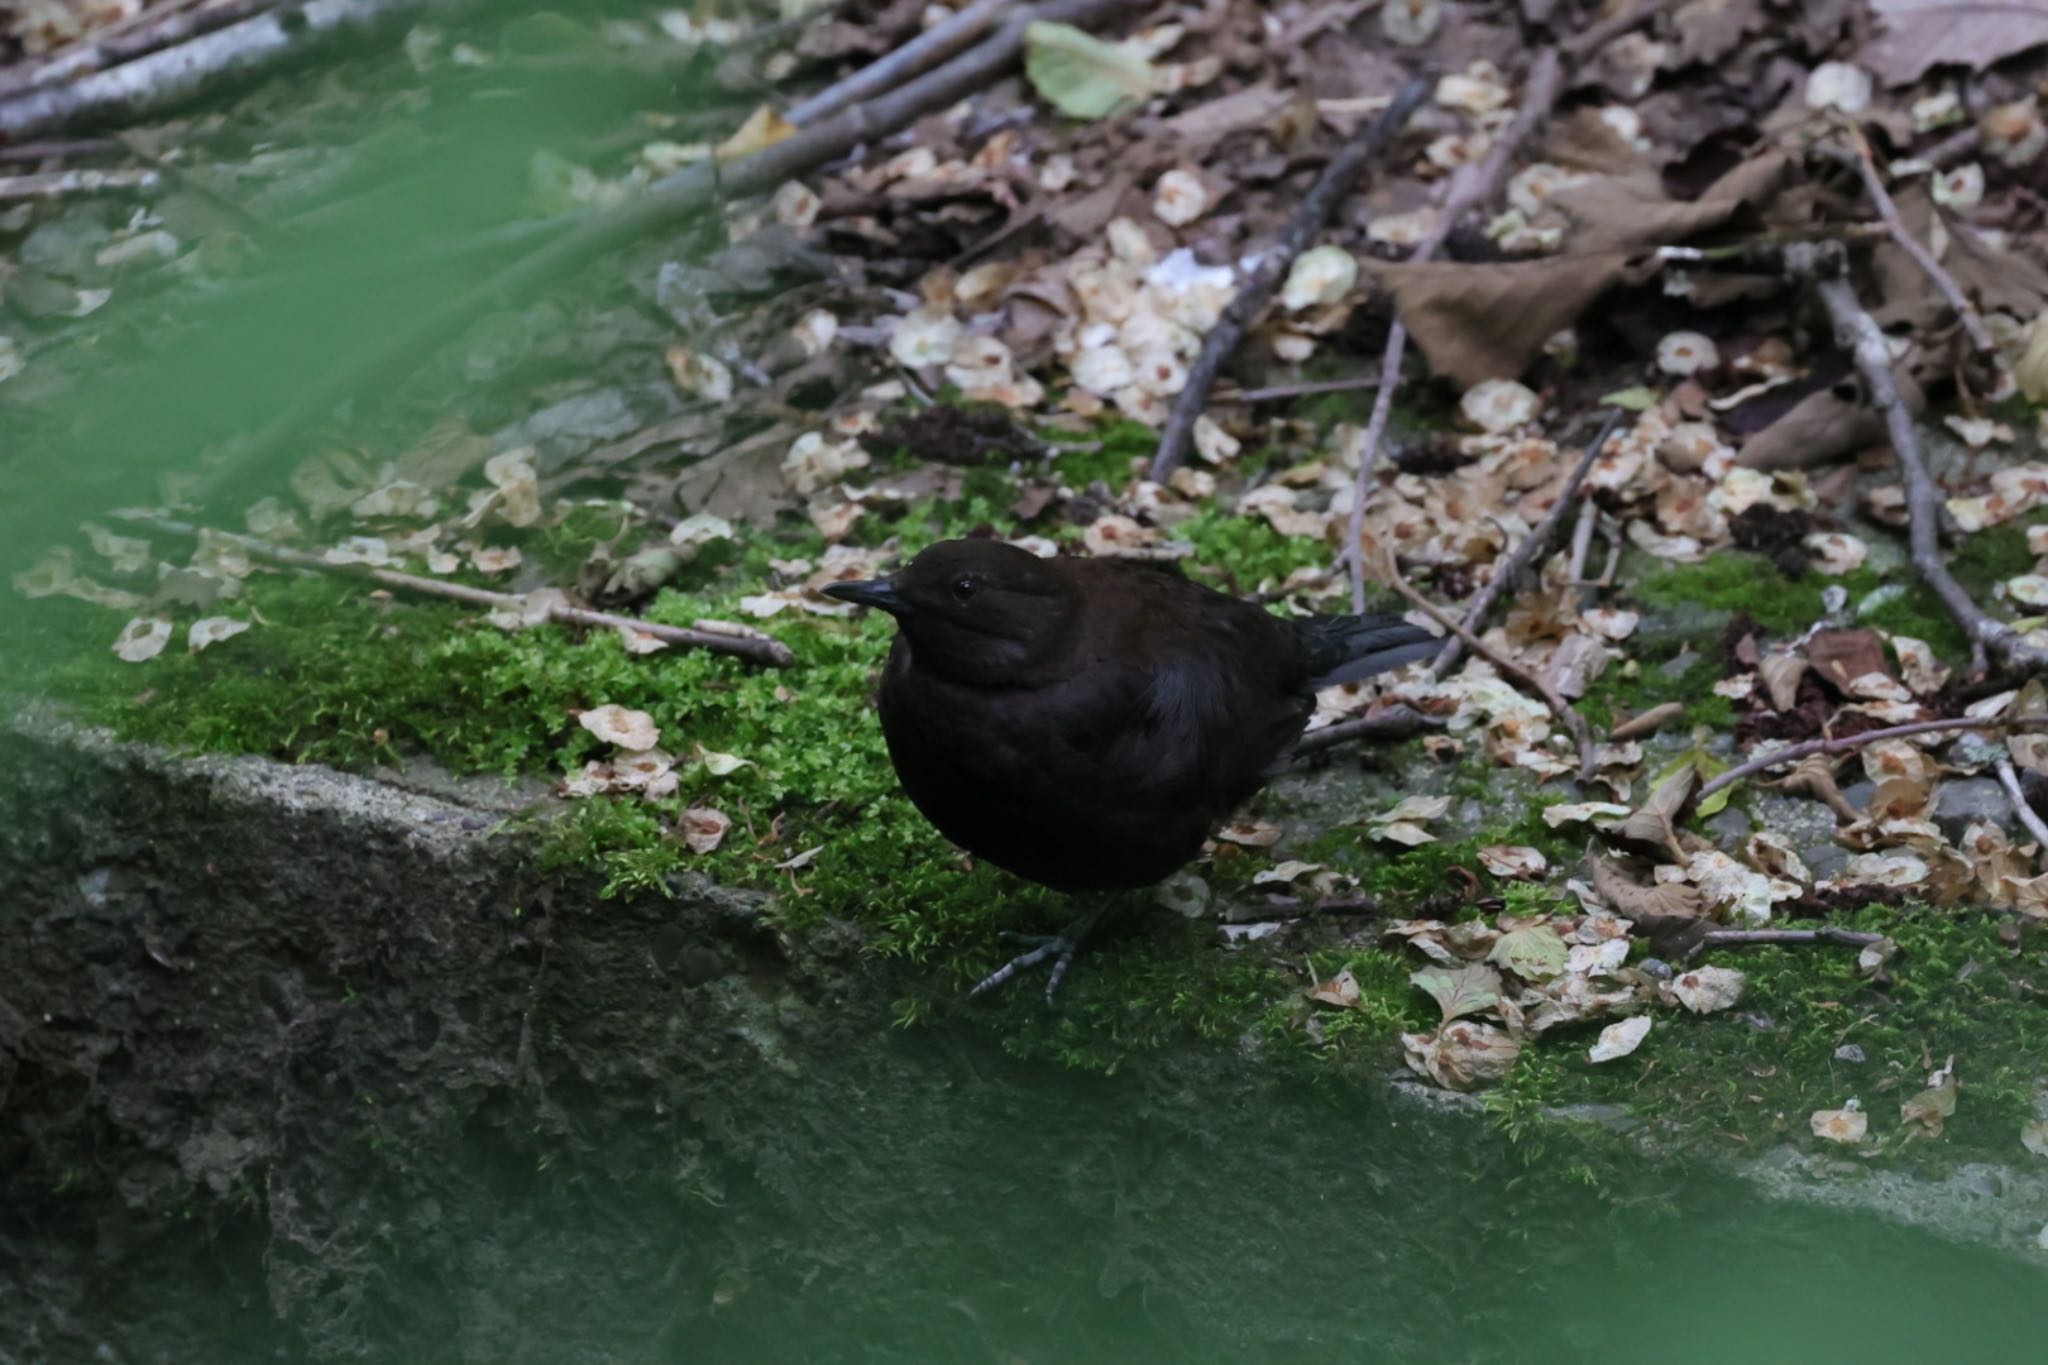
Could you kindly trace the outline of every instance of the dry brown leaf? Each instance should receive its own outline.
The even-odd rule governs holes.
[[[1769,654],[1759,661],[1758,672],[1769,694],[1774,711],[1789,712],[1795,706],[1799,684],[1810,667],[1806,658],[1797,654]]]
[[[1901,1103],[1901,1121],[1908,1129],[1916,1129],[1927,1138],[1941,1137],[1946,1120],[1955,1114],[1957,1095],[1957,1084],[1954,1074],[1954,1061],[1951,1057],[1943,1068],[1930,1077],[1927,1088]]]
[[[1697,887],[1681,882],[1668,882],[1645,888],[1606,860],[1596,856],[1590,859],[1593,886],[1598,895],[1618,914],[1654,932],[1682,921],[1698,919],[1703,909],[1703,899]]]
[[[1871,10],[1882,22],[1882,31],[1862,48],[1857,60],[1893,86],[1911,84],[1936,65],[1961,65],[1977,72],[2004,59],[2048,43],[2048,5],[2017,0],[1994,5],[1964,0],[1872,0]],[[2028,18],[2029,9],[2040,11],[2038,18]]]
[[[1848,695],[1855,679],[1874,673],[1888,679],[1892,677],[1881,637],[1872,629],[1822,631],[1812,636],[1807,647],[1808,658],[1815,672],[1839,692]]]
[[[1482,1023],[1463,1019],[1452,1021],[1433,1034],[1402,1034],[1405,1058],[1410,1068],[1445,1088],[1465,1092],[1503,1077],[1512,1069],[1522,1045],[1504,1030]]]
[[[1411,973],[1410,982],[1437,1001],[1445,1022],[1494,1008],[1500,1001],[1501,975],[1491,966],[1480,961],[1456,966],[1429,966]]]
[[[1351,970],[1347,968],[1340,971],[1333,977],[1320,983],[1306,992],[1307,998],[1318,1003],[1347,1008],[1357,1005],[1361,998],[1360,988]]]
[[[1519,377],[1550,337],[1573,323],[1586,308],[1627,275],[1628,253],[1614,251],[1511,262],[1365,263],[1365,269],[1392,294],[1398,314],[1436,373],[1466,389],[1486,380]]]
[[[1680,839],[1676,821],[1701,781],[1695,764],[1688,763],[1657,786],[1650,796],[1625,819],[1616,833],[1619,838],[1652,848],[1669,851],[1677,861],[1683,862],[1687,855]]]

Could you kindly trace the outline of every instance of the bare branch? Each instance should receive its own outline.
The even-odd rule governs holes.
[[[1484,162],[1461,169],[1452,179],[1433,228],[1406,258],[1409,264],[1425,263],[1435,255],[1461,217],[1494,195],[1518,149],[1548,117],[1561,92],[1563,69],[1559,49],[1552,47],[1537,54],[1524,83],[1522,103],[1513,121],[1494,141]],[[1360,438],[1346,553],[1351,568],[1352,609],[1364,611],[1363,526],[1373,475],[1391,413],[1407,343],[1407,330],[1397,314],[1392,324],[1382,359],[1375,401],[1365,431]]]
[[[1814,929],[1713,929],[1701,934],[1687,951],[1684,960],[1689,963],[1708,949],[1718,947],[1771,945],[1778,946],[1810,945],[1826,943],[1860,947],[1868,947],[1884,942],[1886,936],[1878,933],[1850,930],[1834,926],[1822,926]]]
[[[338,576],[365,578],[395,589],[452,600],[496,610],[523,612],[529,605],[524,597],[426,576],[358,564],[336,565],[314,554],[273,545],[258,539],[227,532],[212,531],[245,552],[266,561]],[[563,604],[547,607],[546,618],[560,624],[629,630],[675,644],[730,655],[767,666],[786,667],[795,663],[795,656],[784,643],[764,635],[731,635],[713,631],[684,628]],[[205,528],[150,513],[116,513],[118,517],[165,533],[196,538]]]
[[[1993,619],[1980,609],[1948,570],[1937,536],[1944,497],[1928,470],[1913,418],[1895,384],[1890,351],[1881,328],[1858,300],[1846,274],[1846,254],[1838,243],[1798,243],[1785,247],[1787,274],[1810,285],[1829,315],[1838,343],[1850,348],[1873,407],[1881,414],[1903,473],[1909,513],[1910,557],[1919,576],[1937,595],[1977,650],[1988,651],[2019,672],[2048,669],[2048,650],[2027,645],[2010,625]]]
[[[1696,795],[1696,799],[1703,799],[1744,779],[1772,768],[1792,764],[1816,755],[1832,756],[1852,752],[1878,741],[1944,731],[2026,730],[2048,728],[2048,717],[1982,720],[1950,719],[1916,722],[1866,731],[1848,737],[1819,739],[1785,746],[1726,770],[1703,784]]]
[[[1995,765],[1998,778],[2009,798],[2020,821],[2040,846],[2043,854],[2048,854],[2048,824],[2035,812],[2022,787],[2011,757],[2001,756]]]
[[[1460,638],[1468,648],[1491,663],[1504,675],[1538,693],[1552,712],[1574,735],[1580,760],[1579,775],[1581,780],[1589,779],[1594,770],[1594,742],[1587,722],[1564,698],[1538,676],[1487,645],[1463,625],[1455,621],[1421,595],[1401,574],[1393,557],[1388,555],[1385,566],[1389,583],[1396,591],[1444,628]]]
[[[792,107],[785,117],[798,128],[810,125],[862,100],[878,95],[925,71],[979,40],[996,23],[1011,0],[975,0],[907,43]]]
[[[123,63],[0,98],[0,139],[20,140],[80,122],[160,110],[192,97],[224,77],[273,66],[341,34],[380,25],[425,7],[427,0],[306,0],[301,4],[253,14],[210,31],[199,32]]]
[[[1327,164],[1284,227],[1277,242],[1266,252],[1205,339],[1200,353],[1172,407],[1148,476],[1163,484],[1186,457],[1196,420],[1201,416],[1216,377],[1252,324],[1263,314],[1294,261],[1322,229],[1356,181],[1429,93],[1430,82],[1418,76],[1405,83],[1386,110],[1348,139]]]
[[[1464,620],[1465,626],[1476,634],[1495,601],[1520,577],[1546,548],[1561,525],[1567,508],[1575,502],[1587,473],[1620,424],[1624,411],[1616,408],[1608,414],[1568,477],[1565,486],[1542,521],[1525,536],[1511,553],[1496,561],[1491,577],[1469,605]],[[1447,641],[1430,666],[1431,675],[1440,678],[1455,662],[1462,643],[1456,635]]]
[[[110,192],[147,194],[155,191],[160,185],[160,176],[154,170],[124,169],[78,169],[0,177],[0,202],[34,199],[51,199],[69,196]]]
[[[1281,765],[1352,741],[1403,738],[1421,730],[1439,727],[1446,722],[1426,715],[1406,705],[1397,705],[1367,716],[1340,722],[1303,734],[1281,760]]]
[[[1378,386],[1378,376],[1359,375],[1343,379],[1278,385],[1230,392],[1219,396],[1219,401],[1247,404],[1284,400],[1299,397],[1369,390]]]
[[[1984,322],[1952,275],[1942,266],[1929,249],[1907,229],[1876,165],[1870,146],[1859,130],[1851,129],[1852,148],[1839,153],[1839,159],[1855,168],[1865,191],[1894,242],[1934,286],[1955,313],[1973,348],[1981,355],[1996,356],[1997,346]]]

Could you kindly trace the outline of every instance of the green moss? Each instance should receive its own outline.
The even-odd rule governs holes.
[[[1192,517],[1174,526],[1173,537],[1192,545],[1191,571],[1211,570],[1225,574],[1248,592],[1264,585],[1276,585],[1299,568],[1328,565],[1331,551],[1319,542],[1282,535],[1262,519],[1238,515],[1217,507],[1205,505]]]
[[[1718,552],[1697,564],[1668,566],[1645,575],[1630,587],[1630,595],[1648,606],[1668,611],[1683,607],[1746,614],[1765,630],[1778,634],[1798,633],[1825,614],[1821,594],[1829,582],[1841,582],[1854,595],[1876,585],[1876,577],[1860,574],[1830,581],[1812,573],[1790,580],[1764,556],[1732,550]],[[1870,582],[1859,587],[1858,580],[1866,576]]]
[[[1959,538],[1951,552],[1947,563],[1960,584],[1981,600],[2000,582],[2031,571],[2036,557],[2028,552],[2026,542],[2027,526],[2048,523],[2048,513],[2037,512],[2027,517]]]
[[[1662,1011],[1644,1043],[1626,1062],[1593,1065],[1583,1052],[1600,1026],[1588,1023],[1526,1049],[1495,1111],[1506,1127],[1525,1125],[1534,1106],[1619,1103],[1683,1141],[1755,1153],[1783,1141],[1812,1146],[1808,1115],[1856,1096],[1871,1115],[1871,1136],[1886,1150],[1911,1156],[1922,1149],[1900,1122],[1898,1103],[1921,1090],[1927,1073],[1954,1055],[1961,1084],[1957,1111],[1938,1147],[1944,1161],[1977,1152],[2002,1161],[2016,1155],[2018,1129],[2031,1115],[2036,1062],[2048,1040],[2048,1011],[2042,1010],[2036,983],[2048,982],[2048,952],[2037,935],[2018,953],[1998,937],[1999,921],[1984,915],[1923,909],[1870,908],[1844,918],[1854,928],[1889,934],[1901,947],[1883,987],[1858,974],[1855,951],[1833,947],[1763,948],[1719,955],[1713,960],[1746,972],[1749,989],[1737,1010],[1700,1017]],[[1837,1049],[1853,1042],[1865,1056],[1860,1064],[1837,1059]]]
[[[1087,440],[1077,441],[1065,433],[1050,431],[1043,434],[1057,452],[1051,462],[1051,472],[1062,482],[1076,488],[1083,488],[1100,481],[1119,488],[1132,477],[1134,470],[1150,460],[1156,449],[1159,433],[1142,423],[1124,420],[1102,423]]]
[[[1664,666],[1637,661],[1633,673],[1625,665],[1608,667],[1591,685],[1577,706],[1598,733],[1611,728],[1619,714],[1638,715],[1654,706],[1676,701],[1685,707],[1683,724],[1723,729],[1734,724],[1733,703],[1711,690],[1723,675],[1723,664],[1717,652],[1694,655],[1684,670],[1667,670]]]

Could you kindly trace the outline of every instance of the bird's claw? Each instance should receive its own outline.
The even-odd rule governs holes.
[[[1081,939],[1063,934],[1049,935],[1029,935],[1006,932],[1001,937],[1012,941],[1033,944],[1030,950],[1015,957],[979,981],[970,991],[970,997],[978,996],[1002,986],[1021,973],[1051,958],[1053,964],[1044,995],[1048,1006],[1053,1004],[1056,991],[1082,948]]]

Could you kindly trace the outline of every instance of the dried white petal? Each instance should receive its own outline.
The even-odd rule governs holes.
[[[578,717],[579,724],[598,738],[626,750],[640,751],[653,750],[659,741],[660,730],[647,712],[627,708],[617,704],[605,704],[582,712]]]
[[[1661,372],[1676,376],[1684,376],[1717,367],[1720,362],[1718,349],[1711,339],[1697,332],[1681,331],[1668,334],[1659,341],[1656,364]]]
[[[188,628],[188,651],[195,652],[244,632],[250,628],[249,622],[226,616],[211,616],[196,621]]]
[[[1293,261],[1281,293],[1281,304],[1291,311],[1299,312],[1310,307],[1331,304],[1341,299],[1355,287],[1359,273],[1357,259],[1346,249],[1333,245],[1325,245],[1304,252]]]
[[[1815,66],[1808,77],[1804,95],[1805,104],[1812,109],[1836,109],[1852,115],[1860,112],[1870,104],[1874,83],[1869,73],[1849,63],[1830,61]]]
[[[172,635],[172,623],[165,617],[139,617],[130,620],[120,633],[112,647],[117,656],[127,662],[141,662],[153,658],[162,652]]]

